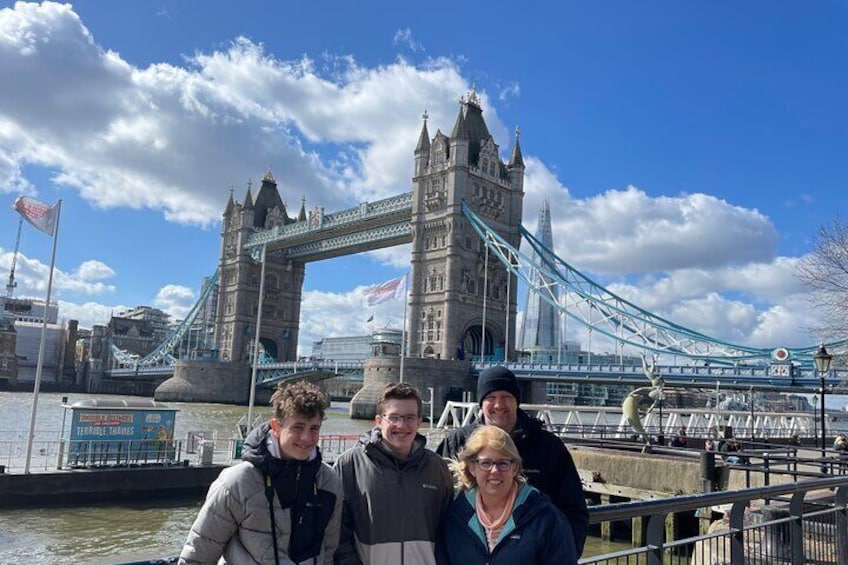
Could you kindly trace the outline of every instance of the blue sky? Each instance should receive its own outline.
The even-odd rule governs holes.
[[[50,202],[63,199],[55,292],[63,317],[79,319],[83,327],[106,322],[111,312],[146,303],[181,317],[198,297],[200,280],[215,270],[220,246],[220,219],[231,185],[240,201],[250,178],[256,183],[270,167],[290,208],[322,206],[329,212],[410,190],[414,146],[426,108],[431,134],[452,129],[460,96],[476,85],[490,128],[506,159],[517,125],[527,165],[524,225],[534,230],[542,198],[550,198],[557,254],[612,289],[662,316],[732,342],[761,346],[806,346],[823,338],[808,333],[816,315],[795,276],[796,265],[810,250],[818,227],[848,209],[848,38],[848,8],[844,2],[561,2],[530,9],[511,1],[479,5],[444,2],[117,2],[98,0],[73,4],[0,2],[0,203],[0,276],[6,285],[18,218],[9,207],[19,193]],[[368,332],[364,289],[406,271],[408,247],[307,265],[300,345],[307,355],[315,338]],[[25,225],[17,267],[18,296],[44,297],[50,239]],[[387,303],[375,309],[377,325],[400,325],[401,304]],[[570,339],[583,339],[572,323]]]

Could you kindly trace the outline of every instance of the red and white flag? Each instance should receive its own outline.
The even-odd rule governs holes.
[[[34,199],[20,195],[13,203],[12,208],[16,211],[33,226],[51,236],[55,236],[58,203],[51,206]]]
[[[404,298],[406,293],[406,283],[407,275],[405,274],[398,278],[390,280],[379,285],[371,287],[366,293],[367,302],[368,306],[373,306],[392,299]]]

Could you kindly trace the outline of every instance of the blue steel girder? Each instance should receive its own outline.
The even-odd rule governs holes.
[[[817,392],[821,384],[819,376],[813,368],[793,367],[791,372],[785,376],[767,365],[740,367],[683,365],[679,366],[658,366],[657,370],[667,387],[705,388],[714,389],[717,384],[720,388],[745,390],[796,392],[812,394]],[[633,365],[555,365],[512,363],[506,365],[520,380],[529,381],[560,382],[598,384],[619,384],[637,386],[645,386],[648,382],[642,367]],[[826,374],[825,385],[828,394],[844,394],[844,388],[848,380],[848,369],[835,369]],[[476,363],[472,369],[478,372],[491,364]]]
[[[677,324],[640,307],[602,287],[560,258],[520,225],[519,230],[539,259],[529,256],[513,246],[492,229],[463,202],[463,213],[488,248],[506,268],[555,309],[588,328],[590,332],[597,332],[622,345],[628,345],[639,350],[684,357],[694,361],[728,365],[766,363],[776,347],[758,348],[729,343]],[[804,365],[811,365],[817,344],[806,347],[789,349],[792,359]],[[827,343],[833,354],[848,348],[848,339]]]
[[[181,343],[186,333],[190,330],[198,315],[203,309],[212,294],[212,290],[218,281],[219,269],[217,269],[209,279],[198,300],[178,326],[171,331],[152,351],[144,356],[137,355],[118,348],[110,339],[109,343],[113,357],[122,367],[142,367],[173,366],[175,361],[173,354],[174,349]]]
[[[274,382],[296,376],[318,373],[325,373],[331,376],[352,375],[363,375],[365,361],[339,361],[315,360],[311,361],[269,362],[257,364],[257,384],[262,384]]]
[[[356,207],[330,214],[316,213],[306,220],[265,230],[257,230],[249,236],[244,246],[256,260],[260,258],[262,245],[267,245],[269,250],[282,250],[285,258],[311,261],[329,258],[351,253],[384,248],[410,242],[412,238],[410,223],[412,212],[412,193],[408,192],[372,203],[363,203]]]

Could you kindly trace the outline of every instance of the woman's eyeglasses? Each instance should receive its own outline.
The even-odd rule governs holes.
[[[508,471],[512,468],[514,461],[510,459],[491,460],[489,459],[474,459],[473,462],[482,470],[486,472],[490,472],[494,466],[499,472],[504,472]]]

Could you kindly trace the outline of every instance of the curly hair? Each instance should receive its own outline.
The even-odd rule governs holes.
[[[377,409],[378,413],[382,413],[386,402],[393,399],[402,400],[411,399],[417,401],[418,414],[420,417],[422,409],[422,400],[419,391],[413,386],[407,383],[402,383],[392,382],[385,385],[379,395],[377,401]]]
[[[527,482],[523,470],[522,459],[510,435],[502,429],[492,425],[482,425],[475,429],[466,442],[464,447],[455,459],[448,464],[455,478],[456,485],[459,490],[469,490],[478,485],[469,468],[471,462],[475,460],[478,454],[487,447],[498,451],[513,461],[516,472],[515,481],[520,484]]]
[[[271,398],[271,404],[274,409],[274,416],[279,422],[285,418],[297,415],[308,418],[319,416],[323,421],[328,404],[326,397],[322,391],[315,385],[306,381],[302,381],[288,385],[278,384],[276,389]]]

